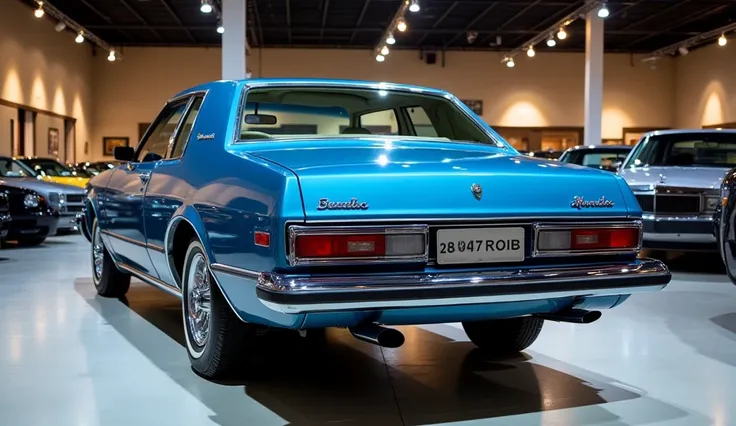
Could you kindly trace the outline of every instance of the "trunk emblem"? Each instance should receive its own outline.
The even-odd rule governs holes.
[[[482,197],[482,192],[483,194],[482,187],[478,184],[472,184],[471,187],[471,191],[476,200],[480,200]]]
[[[586,200],[581,196],[575,196],[571,204],[570,208],[575,208],[579,210],[583,208],[610,208],[614,207],[614,202],[605,198],[603,195],[600,199],[591,201],[590,200]]]
[[[347,202],[336,202],[330,201],[327,197],[319,199],[317,210],[366,210],[370,207],[367,202],[359,202],[356,197]]]

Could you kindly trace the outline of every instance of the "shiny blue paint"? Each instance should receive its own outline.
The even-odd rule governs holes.
[[[641,216],[639,205],[622,179],[604,171],[521,156],[483,121],[476,120],[499,144],[444,142],[398,137],[339,137],[285,142],[237,141],[241,95],[248,87],[311,84],[338,86],[379,87],[374,82],[276,80],[222,81],[195,87],[176,96],[201,91],[207,92],[182,158],[135,164],[132,172],[124,165],[90,180],[90,200],[99,213],[101,227],[152,247],[183,247],[190,241],[166,240],[167,235],[175,236],[175,226],[192,226],[204,245],[209,261],[252,271],[289,271],[285,255],[287,223],[303,223],[308,220],[346,221],[399,219],[404,220],[561,217],[571,219]],[[267,308],[255,294],[255,281],[215,271],[216,281],[239,316],[246,321],[288,328],[352,325],[375,316],[388,325],[488,319],[556,311],[574,304],[604,309],[618,305],[625,297],[569,298],[499,304],[287,315]],[[176,287],[166,253],[111,238],[108,247],[115,258]],[[347,201],[354,197],[371,205],[367,211],[316,211],[317,200]],[[597,199],[603,196],[614,202],[614,208],[573,210],[570,205],[574,196]],[[271,247],[255,246],[254,231],[270,232]],[[452,95],[439,90],[412,87],[415,91],[456,100]],[[484,186],[483,199],[476,201],[469,190],[472,182]],[[136,171],[151,170],[149,184],[141,186]],[[382,85],[387,90],[410,90],[412,86]],[[469,115],[477,118],[468,107],[458,101],[456,105]],[[197,134],[215,133],[215,139],[197,139]]]

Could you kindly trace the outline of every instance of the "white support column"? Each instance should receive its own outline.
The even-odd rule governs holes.
[[[604,43],[604,21],[597,16],[597,8],[587,13],[586,19],[585,76],[585,105],[584,128],[584,145],[600,145],[602,141],[602,112],[603,90],[603,65]]]
[[[246,34],[246,0],[223,0],[221,13],[223,24],[225,30],[222,36],[222,79],[227,80],[238,80],[246,78],[246,53],[247,49]]]

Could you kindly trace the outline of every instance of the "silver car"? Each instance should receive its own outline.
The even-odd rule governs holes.
[[[713,224],[713,214],[719,202],[719,191],[721,182],[728,171],[736,165],[736,130],[697,129],[693,130],[665,130],[646,133],[627,157],[619,172],[625,179],[637,198],[642,208],[644,225],[643,246],[650,249],[675,250],[717,250]]]
[[[78,231],[78,226],[75,216],[84,209],[85,192],[83,188],[40,180],[36,172],[23,164],[9,157],[0,157],[0,177],[4,185],[32,190],[45,197],[54,210],[58,212],[60,217],[56,234]]]

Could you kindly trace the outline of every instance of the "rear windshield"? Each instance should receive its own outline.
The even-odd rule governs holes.
[[[581,165],[589,167],[606,168],[613,167],[614,163],[619,163],[624,161],[631,149],[614,149],[610,150],[600,149],[594,150],[577,150],[569,151],[562,155],[559,160],[563,162]]]
[[[500,139],[496,140],[481,129],[480,125],[449,100],[439,96],[411,92],[361,88],[290,87],[251,88],[247,94],[241,119],[240,140],[256,140],[305,138],[314,137],[355,137],[375,135],[428,138],[442,140],[486,143],[504,147]]]
[[[650,135],[638,143],[624,167],[671,166],[731,167],[736,166],[736,133],[714,131],[712,132],[700,132],[654,135]]]

